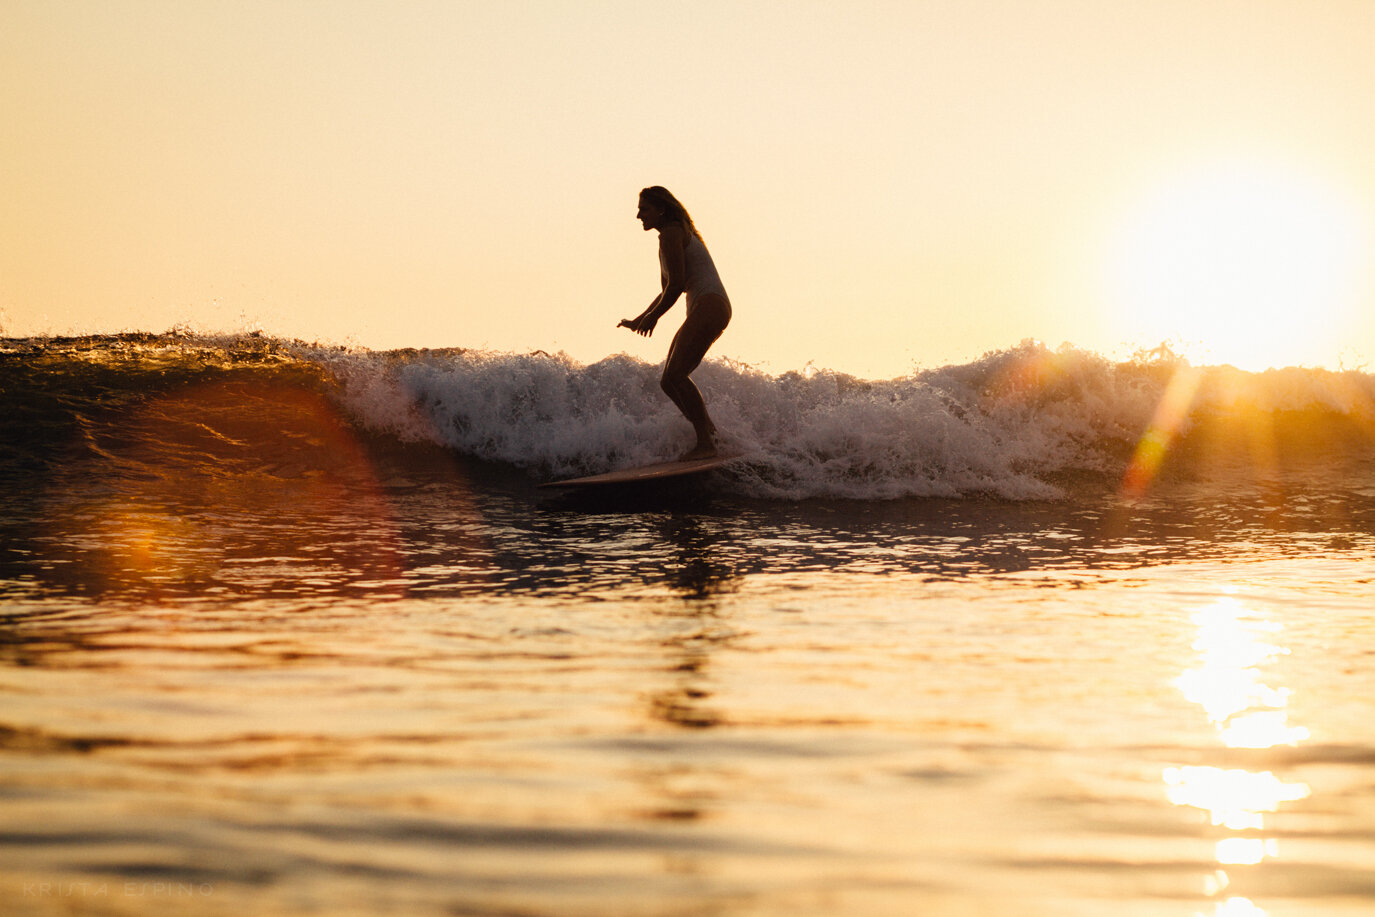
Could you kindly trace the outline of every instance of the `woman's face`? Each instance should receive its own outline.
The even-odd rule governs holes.
[[[665,211],[653,202],[646,199],[642,195],[639,199],[637,215],[645,231],[659,228],[662,224]]]

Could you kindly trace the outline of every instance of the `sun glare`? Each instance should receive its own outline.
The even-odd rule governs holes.
[[[1278,365],[1334,365],[1352,330],[1358,298],[1364,245],[1362,220],[1352,198],[1299,171],[1254,163],[1226,162],[1192,170],[1162,184],[1140,201],[1121,228],[1109,258],[1109,297],[1121,311],[1120,322],[1132,345],[1148,348],[1164,343],[1196,363],[1229,363],[1252,371]]]

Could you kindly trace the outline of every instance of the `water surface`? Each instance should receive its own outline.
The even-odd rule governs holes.
[[[171,370],[144,354],[133,360],[140,384],[78,379],[68,354],[60,377],[6,389],[31,418],[0,459],[0,901],[16,914],[563,914],[1305,915],[1367,914],[1375,904],[1375,683],[1371,671],[1375,499],[1367,442],[1354,432],[1334,455],[1284,448],[1267,465],[1234,467],[1211,450],[1217,426],[1184,443],[1194,456],[1132,495],[1117,487],[1133,450],[1101,445],[1118,470],[1037,466],[1042,498],[983,492],[865,499],[775,494],[802,479],[799,445],[678,488],[573,498],[535,489],[545,472],[359,426],[299,363],[227,359],[158,387],[157,372],[188,373],[184,349]],[[814,451],[812,470],[887,489],[908,459],[869,471]],[[948,467],[961,445],[932,459]]]

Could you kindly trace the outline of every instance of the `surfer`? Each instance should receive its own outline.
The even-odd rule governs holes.
[[[716,455],[715,429],[699,391],[689,377],[730,322],[731,306],[713,261],[687,210],[667,189],[656,185],[640,191],[637,216],[645,231],[658,230],[662,291],[644,312],[635,319],[624,319],[618,324],[648,338],[660,317],[672,307],[680,295],[686,294],[686,318],[670,344],[661,379],[661,388],[695,428],[697,444],[681,457],[684,461]]]

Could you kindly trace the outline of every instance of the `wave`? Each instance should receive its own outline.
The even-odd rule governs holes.
[[[1366,467],[1375,451],[1375,378],[1362,372],[1291,369],[1249,373],[1227,367],[1194,367],[1168,354],[1122,362],[1081,350],[1025,342],[965,364],[935,368],[888,380],[868,380],[811,366],[779,374],[724,360],[708,361],[694,374],[728,449],[743,456],[723,484],[742,494],[771,499],[994,496],[1009,499],[1056,499],[1083,482],[1115,484],[1138,474],[1161,476],[1273,475]],[[511,465],[539,479],[665,460],[690,446],[691,430],[658,388],[658,367],[622,354],[585,365],[563,355],[498,353],[463,349],[370,351],[259,337],[130,334],[77,338],[0,341],[0,391],[4,412],[0,466],[10,474],[42,468],[70,443],[108,452],[147,427],[147,407],[176,393],[217,387],[217,396],[176,417],[188,432],[173,441],[185,453],[186,437],[245,443],[222,426],[231,418],[262,417],[275,392],[304,392],[328,402],[350,430],[367,436],[438,445],[477,459]],[[291,444],[322,437],[300,419],[308,409],[295,403],[272,459],[275,467],[291,467]],[[232,472],[225,450],[206,446],[196,459]],[[249,466],[264,455],[260,445],[233,454]],[[261,423],[252,437],[273,436]]]

